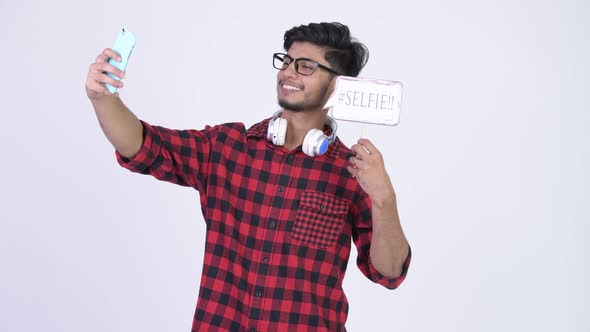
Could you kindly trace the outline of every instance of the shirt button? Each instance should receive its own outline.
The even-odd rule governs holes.
[[[275,229],[277,225],[277,221],[273,219],[272,218],[269,222],[268,227],[271,229]]]
[[[263,293],[263,290],[261,288],[257,288],[255,291],[255,296],[258,297],[262,297]]]
[[[280,192],[284,192],[285,188],[284,190],[284,187],[279,187],[278,190]]]
[[[288,161],[292,162],[294,158],[293,155],[289,155],[287,158]]]
[[[264,261],[265,263],[269,262],[269,257],[263,257],[262,261],[263,259],[263,263]]]
[[[321,205],[320,208],[323,212],[324,211],[326,210],[326,205]]]

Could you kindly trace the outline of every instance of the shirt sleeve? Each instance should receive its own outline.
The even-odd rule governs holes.
[[[409,248],[408,255],[403,265],[402,271],[401,275],[395,278],[389,278],[380,273],[372,264],[370,258],[370,247],[372,235],[372,230],[371,207],[370,200],[366,194],[363,194],[363,198],[357,203],[353,209],[353,240],[358,251],[357,264],[360,270],[368,279],[389,289],[396,289],[404,280],[407,274],[411,259],[411,248]]]
[[[141,120],[143,127],[143,143],[139,152],[132,158],[126,158],[115,152],[119,164],[123,167],[136,173],[153,175],[156,179],[194,188],[201,191],[206,180],[204,175],[209,165],[209,159],[211,148],[211,137],[215,135],[214,127],[208,127],[201,131],[195,130],[175,130],[151,125]]]

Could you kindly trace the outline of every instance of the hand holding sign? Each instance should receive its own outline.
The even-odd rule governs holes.
[[[351,151],[356,154],[348,160],[350,164],[347,167],[347,169],[357,181],[374,203],[387,201],[389,199],[395,198],[395,192],[392,184],[386,169],[384,159],[381,153],[375,145],[368,139],[360,138],[357,143],[351,146]]]
[[[401,103],[402,86],[401,82],[370,79],[364,79],[346,76],[338,76],[334,91],[323,109],[332,108],[332,115],[335,119],[342,120],[376,124],[380,124],[393,126],[399,123]]]

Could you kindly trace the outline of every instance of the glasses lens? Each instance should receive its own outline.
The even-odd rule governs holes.
[[[300,74],[305,75],[312,75],[315,70],[318,64],[312,60],[300,59],[297,62],[297,70]]]
[[[275,53],[273,56],[273,67],[279,70],[285,70],[291,61],[289,57],[284,54],[279,53]]]

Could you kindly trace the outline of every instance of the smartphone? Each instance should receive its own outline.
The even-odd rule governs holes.
[[[116,52],[121,56],[121,62],[118,62],[114,59],[109,59],[109,63],[122,71],[126,70],[129,59],[132,53],[136,43],[136,36],[124,26],[118,33],[113,49]],[[113,86],[109,84],[105,84],[108,90],[112,93],[116,93],[117,89]],[[120,80],[121,79],[110,73],[107,73],[108,76],[116,80]]]

